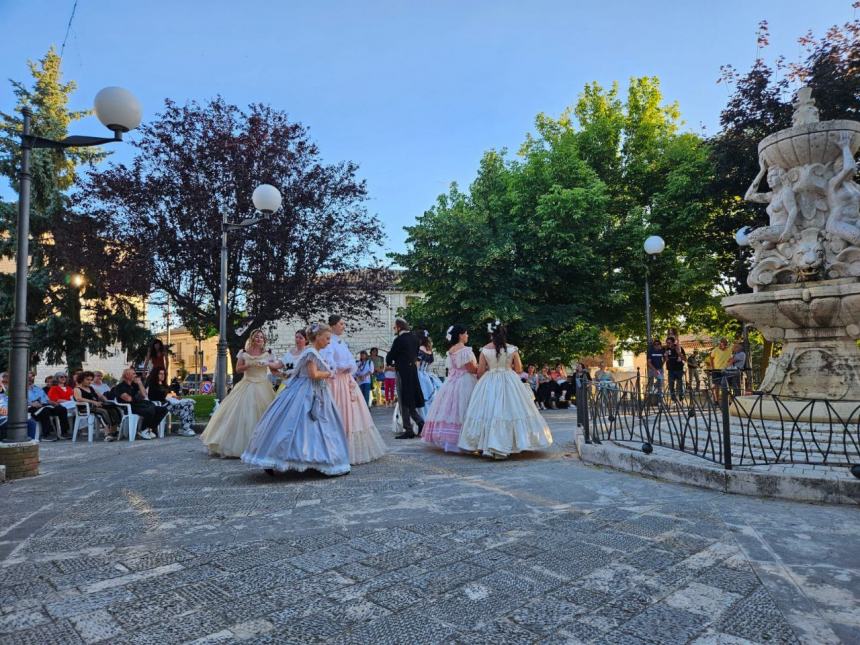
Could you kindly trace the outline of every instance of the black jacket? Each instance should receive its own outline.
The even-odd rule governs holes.
[[[398,394],[401,398],[401,405],[410,408],[423,408],[425,403],[418,379],[418,374],[416,364],[419,346],[418,339],[410,332],[403,332],[396,337],[386,357],[387,364],[395,366],[400,382],[400,390]]]

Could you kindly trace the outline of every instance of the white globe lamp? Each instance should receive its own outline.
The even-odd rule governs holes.
[[[747,225],[737,230],[735,236],[735,240],[738,245],[742,247],[750,246],[749,236],[750,229]]]
[[[142,112],[141,104],[133,94],[124,88],[116,87],[106,87],[99,91],[94,100],[94,109],[97,117],[103,125],[112,131],[122,133],[135,129],[141,124]]]
[[[662,252],[665,248],[665,242],[661,237],[654,235],[656,236],[649,236],[645,241],[643,246],[646,253],[653,256]]]
[[[253,204],[256,209],[264,213],[272,213],[276,211],[280,208],[282,201],[282,197],[280,191],[275,187],[269,184],[260,184],[254,191],[252,197]]]

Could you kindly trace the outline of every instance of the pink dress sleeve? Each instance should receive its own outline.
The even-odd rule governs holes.
[[[452,356],[454,367],[461,368],[470,363],[476,364],[476,361],[474,353],[470,347],[465,347]]]

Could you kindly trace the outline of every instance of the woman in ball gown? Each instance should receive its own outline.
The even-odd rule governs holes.
[[[295,366],[299,358],[307,347],[307,333],[305,329],[298,329],[295,334],[295,347],[283,354],[281,358],[273,363],[271,366],[272,371],[281,375],[282,379],[277,391],[279,395],[286,387],[290,379],[295,373]]]
[[[469,402],[477,381],[475,375],[477,368],[474,352],[468,345],[468,331],[461,325],[457,324],[450,327],[445,335],[450,347],[447,353],[448,376],[435,396],[432,405],[428,409],[422,434],[423,441],[437,446],[448,452],[459,452],[458,441]]]
[[[299,357],[294,368],[294,375],[257,424],[247,450],[242,455],[242,462],[264,468],[270,475],[275,472],[315,470],[330,476],[348,473],[350,468],[347,440],[344,427],[329,390],[334,373],[319,353],[329,345],[332,335],[329,327],[315,322],[306,333],[312,344]]]
[[[331,385],[331,394],[344,426],[348,440],[349,460],[352,465],[367,463],[380,458],[386,453],[386,447],[372,419],[369,409],[353,376],[356,366],[354,358],[342,336],[345,329],[345,321],[339,316],[333,315],[328,318],[332,334],[331,342],[320,353],[324,361],[335,371]]]
[[[251,332],[244,349],[237,356],[236,371],[245,375],[219,405],[200,437],[210,454],[223,457],[239,458],[248,445],[255,426],[274,398],[273,388],[267,377],[273,358],[271,351],[266,349],[266,338],[262,331],[258,329]]]
[[[428,330],[419,330],[415,332],[419,341],[418,364],[418,374],[419,382],[426,405],[418,410],[422,417],[426,417],[435,396],[442,384],[439,378],[429,370],[434,361],[434,357],[432,347],[432,342]]]
[[[550,430],[523,386],[518,375],[523,368],[517,347],[506,343],[506,329],[498,320],[488,325],[492,341],[481,349],[478,367],[478,383],[475,388],[466,413],[458,444],[461,450],[474,452],[500,459],[517,452],[546,449],[553,443]]]

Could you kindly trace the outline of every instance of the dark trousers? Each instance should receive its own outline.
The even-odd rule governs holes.
[[[140,417],[140,424],[142,429],[149,429],[155,431],[160,423],[168,413],[168,408],[156,406],[149,402],[143,403],[132,403],[132,412]]]
[[[552,401],[558,400],[560,393],[560,386],[554,381],[548,381],[550,382],[540,383],[536,392],[537,402],[545,407]]]
[[[65,407],[57,405],[44,405],[40,407],[30,406],[28,410],[34,420],[40,424],[42,436],[47,436],[53,429],[50,422],[51,418],[57,418],[61,434],[67,435],[69,432],[68,411]]]
[[[406,404],[404,400],[405,398],[402,393],[401,379],[398,374],[396,381],[396,388],[403,426],[406,433],[414,433],[412,422],[414,420],[418,427],[419,435],[423,429],[424,424],[424,420],[418,412],[416,408]]]
[[[678,371],[668,370],[668,384],[671,397],[675,399],[682,399],[684,395],[684,370]]]
[[[359,384],[359,388],[362,393],[365,402],[370,407],[370,397],[372,386],[371,382],[368,382]]]

